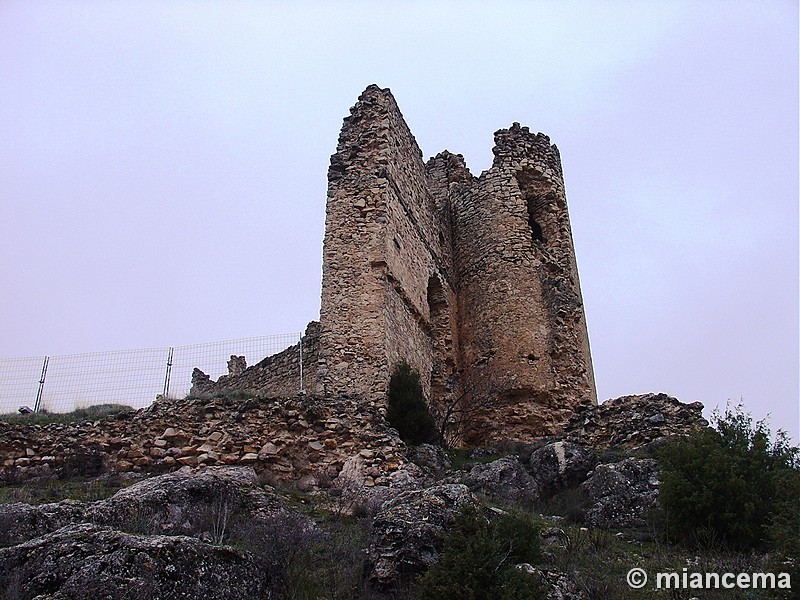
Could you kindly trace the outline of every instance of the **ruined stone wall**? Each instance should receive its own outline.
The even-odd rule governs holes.
[[[345,399],[316,399],[310,396],[274,399],[254,398],[245,400],[221,396],[213,398],[160,399],[147,408],[91,422],[59,423],[45,425],[13,424],[0,420],[0,475],[11,481],[69,474],[65,469],[92,468],[92,462],[83,467],[88,457],[102,462],[98,467],[107,472],[165,473],[184,467],[201,467],[215,465],[248,465],[269,478],[297,482],[305,478],[320,482],[333,479],[342,471],[365,478],[366,485],[388,485],[389,477],[405,463],[403,444],[381,415],[381,407]]]
[[[265,358],[258,363],[242,370],[240,361],[233,359],[241,357],[233,357],[229,365],[230,374],[222,376],[215,382],[197,368],[193,374],[190,396],[211,396],[236,392],[248,392],[267,397],[295,397],[300,391],[300,377],[301,345],[302,343],[303,390],[313,392],[317,385],[317,368],[319,357],[319,322],[310,322],[300,342],[279,353]]]
[[[519,438],[551,432],[580,405],[596,403],[594,380],[558,150],[547,138],[518,125],[496,132],[493,167],[476,179],[468,171],[462,157],[444,151],[426,163],[389,90],[370,85],[346,118],[330,168],[324,249],[318,393],[383,399],[392,367],[403,359],[419,371],[425,393],[434,409],[466,401],[480,409],[470,417],[479,425],[465,443],[483,443],[500,437]]]
[[[453,201],[453,210],[459,302],[459,320],[462,357],[465,365],[464,386],[480,395],[497,398],[482,417],[489,423],[500,423],[516,437],[521,434],[549,432],[566,419],[577,405],[596,402],[592,367],[558,152],[545,136],[516,125],[495,133],[494,164],[468,187],[463,187]]]
[[[442,288],[445,305],[454,299],[449,253],[441,252],[441,239],[450,239],[450,231],[445,231],[427,183],[422,154],[390,93],[370,85],[345,120],[336,153],[331,160],[323,260],[323,282],[321,312],[321,346],[318,394],[354,395],[367,398],[382,398],[385,393],[390,371],[398,362],[405,360],[421,373],[425,394],[430,396],[430,376],[433,367],[434,339],[429,298],[429,286]]]
[[[457,406],[453,427],[463,444],[487,444],[502,438],[519,439],[551,433],[581,405],[597,403],[592,365],[558,150],[544,134],[534,134],[518,124],[495,133],[494,164],[477,179],[469,172],[462,156],[445,151],[426,162],[390,91],[369,85],[345,119],[329,169],[319,335],[305,355],[305,388],[320,397],[350,397],[363,402],[384,402],[391,369],[404,360],[420,373],[424,394],[438,416]],[[296,348],[214,383],[198,377],[197,390],[216,391],[240,389],[276,395],[293,395],[297,390],[299,352]]]

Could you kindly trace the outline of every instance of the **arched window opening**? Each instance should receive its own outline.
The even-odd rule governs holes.
[[[532,240],[534,244],[539,243],[543,244],[547,241],[544,238],[543,231],[541,226],[536,219],[537,207],[536,197],[529,197],[527,201],[528,221],[531,231]]]

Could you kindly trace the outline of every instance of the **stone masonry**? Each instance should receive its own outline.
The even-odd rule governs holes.
[[[302,361],[302,390],[314,391],[316,387],[317,366],[319,351],[319,322],[310,322],[300,342],[276,354],[265,358],[251,367],[247,367],[244,357],[232,356],[228,364],[230,374],[221,376],[216,382],[199,369],[195,368],[192,374],[192,386],[189,396],[202,396],[209,397],[239,392],[268,395],[274,397],[293,397],[300,391],[300,366]]]
[[[481,443],[500,438],[522,438],[551,432],[568,419],[577,405],[596,404],[594,378],[558,150],[544,134],[535,134],[516,123],[495,133],[494,161],[491,169],[474,178],[460,156],[444,151],[426,163],[389,90],[369,85],[346,118],[330,165],[324,253],[317,396],[384,397],[393,366],[405,360],[420,372],[431,407],[442,419],[469,414],[469,424],[460,432],[464,443]]]
[[[494,165],[477,178],[470,173],[462,156],[443,151],[426,162],[389,89],[368,86],[346,118],[329,168],[320,321],[310,326],[303,343],[304,389],[320,398],[348,397],[366,402],[384,402],[391,370],[404,360],[420,373],[425,395],[438,421],[445,422],[454,442],[472,445],[551,434],[567,421],[577,406],[597,404],[590,352],[558,150],[543,133],[535,134],[516,123],[495,133]],[[299,346],[214,382],[197,372],[194,392],[217,393],[240,389],[274,396],[297,393],[299,377]]]

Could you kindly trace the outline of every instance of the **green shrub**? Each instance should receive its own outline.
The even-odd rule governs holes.
[[[104,453],[100,446],[96,445],[89,445],[87,446],[79,446],[72,452],[65,455],[64,460],[59,471],[59,478],[66,480],[76,478],[88,478],[98,476],[104,469],[104,463],[103,461]]]
[[[322,523],[320,527],[312,526],[306,518],[291,512],[280,512],[263,519],[240,520],[233,529],[232,538],[235,545],[250,552],[258,567],[257,571],[274,594],[269,597],[291,600],[348,600],[364,597],[366,586],[363,576],[366,558],[365,549],[368,544],[368,532],[361,524],[352,520],[338,520]]]
[[[800,469],[791,469],[779,474],[778,487],[779,492],[774,511],[768,527],[769,540],[772,549],[781,563],[781,569],[790,572],[792,581],[796,587],[800,582]]]
[[[552,496],[542,499],[538,505],[538,510],[544,514],[560,516],[564,518],[568,524],[583,524],[585,521],[586,513],[591,504],[590,503],[587,494],[578,486],[557,491]]]
[[[123,482],[117,477],[91,479],[87,481],[80,478],[65,481],[49,479],[29,481],[0,486],[0,504],[20,502],[34,505],[39,504],[58,502],[67,499],[89,502],[106,499],[112,496],[123,487]]]
[[[95,421],[119,415],[133,414],[134,410],[131,406],[116,404],[99,404],[77,409],[71,412],[61,413],[50,413],[45,410],[35,413],[22,414],[14,413],[0,414],[0,420],[12,424],[43,425],[54,423],[72,423],[86,420]]]
[[[503,600],[545,598],[538,578],[515,568],[518,563],[537,563],[540,556],[540,530],[530,516],[514,513],[497,517],[489,522],[472,507],[467,507],[457,518],[452,529],[445,539],[439,562],[431,567],[420,580],[416,596],[421,600],[480,600],[488,598]]]
[[[502,453],[493,449],[457,448],[452,448],[445,451],[449,459],[453,470],[464,470],[468,471],[473,467],[477,465],[488,464],[494,461],[509,455],[508,453]]]
[[[660,501],[665,512],[667,533],[672,539],[707,547],[716,545],[743,550],[762,547],[768,539],[768,527],[774,518],[775,511],[790,501],[784,496],[792,490],[782,483],[788,477],[796,477],[796,463],[797,449],[791,447],[785,434],[779,431],[772,444],[770,430],[762,420],[754,424],[751,417],[739,406],[734,409],[727,407],[723,417],[716,413],[714,427],[697,431],[687,439],[667,445],[658,452],[662,467]]]
[[[387,419],[392,427],[396,428],[402,440],[410,445],[416,445],[435,441],[437,437],[437,430],[433,419],[429,412],[422,390],[419,373],[410,367],[406,362],[402,362],[395,369],[390,378],[388,394],[388,406]]]

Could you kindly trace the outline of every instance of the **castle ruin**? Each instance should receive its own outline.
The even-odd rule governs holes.
[[[309,329],[303,342],[304,388],[318,397],[350,397],[366,402],[384,402],[391,370],[404,360],[419,372],[430,407],[439,419],[449,419],[460,443],[475,445],[503,439],[522,439],[554,433],[580,405],[597,404],[595,385],[559,153],[547,136],[516,124],[496,132],[493,166],[478,177],[471,175],[462,156],[444,151],[426,162],[390,91],[371,84],[346,117],[329,169],[320,322]],[[224,379],[226,387],[238,386],[265,392],[280,389],[294,357],[299,366],[298,347]],[[271,375],[270,364],[281,364],[281,375]]]

